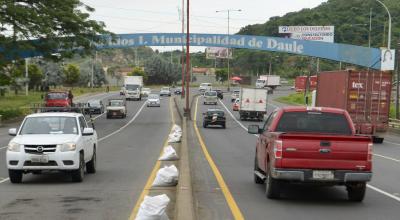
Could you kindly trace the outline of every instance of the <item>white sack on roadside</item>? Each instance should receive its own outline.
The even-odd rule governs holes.
[[[179,159],[179,158],[174,148],[170,145],[164,147],[162,156],[158,159],[161,161],[166,161],[175,160]]]
[[[170,201],[169,197],[165,194],[161,194],[163,195],[153,196],[155,197],[146,196],[141,204],[135,220],[169,220],[169,219],[166,213],[166,209]]]
[[[168,138],[168,143],[176,143],[181,141],[182,134],[180,133],[171,133]]]
[[[182,133],[182,131],[181,127],[175,124],[174,124],[172,128],[173,133],[174,132],[178,132]]]
[[[159,170],[153,183],[152,186],[160,186],[158,187],[167,186],[174,186],[177,184],[178,180],[179,173],[178,170],[175,165],[170,165],[172,166],[166,166],[160,169]]]

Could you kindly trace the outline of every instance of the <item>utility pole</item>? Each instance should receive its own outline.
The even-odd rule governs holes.
[[[396,83],[396,96],[395,103],[396,119],[399,119],[400,117],[400,112],[399,114],[400,109],[399,108],[400,103],[399,105],[400,85],[399,86],[400,79],[400,57],[397,57],[396,74],[397,72]],[[400,53],[400,43],[399,41],[397,45],[398,53]]]
[[[230,12],[233,11],[240,12],[243,10],[239,9],[235,10],[229,9],[225,10],[220,10],[216,11],[216,13],[223,12],[227,12],[228,18],[227,16],[228,20],[228,32],[227,34],[229,37],[230,33]],[[228,49],[227,58],[227,63],[228,79],[228,86],[227,90],[230,91],[230,56],[229,58],[230,54],[230,50],[231,49],[227,48]]]
[[[25,58],[25,93],[27,97],[28,95],[29,88],[28,73],[28,66],[29,58]]]
[[[189,89],[190,79],[190,30],[189,26],[190,16],[190,8],[189,6],[190,0],[187,0],[187,24],[186,43],[186,106],[185,111],[186,117],[190,118],[189,95],[190,93]]]
[[[369,49],[371,46],[371,39],[372,23],[372,8],[370,8],[369,23],[369,31],[368,44]]]
[[[184,55],[185,51],[184,49],[184,45],[182,42],[181,64],[181,69],[182,67],[181,74],[182,72],[182,77],[181,88],[182,86],[181,98],[184,98],[185,96],[185,72]],[[182,39],[184,36],[184,26],[185,20],[184,15],[185,17],[184,8],[184,0],[182,0],[182,13],[181,17],[182,23]],[[183,40],[182,41],[183,43]]]

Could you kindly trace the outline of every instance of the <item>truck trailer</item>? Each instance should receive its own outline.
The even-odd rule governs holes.
[[[375,143],[382,143],[383,139],[379,134],[387,131],[389,126],[389,115],[391,100],[392,76],[390,72],[372,71],[360,71],[348,70],[346,71],[339,71],[323,72],[319,73],[318,78],[316,100],[316,106],[325,107],[332,107],[344,109],[348,111],[353,121],[358,134],[363,134],[372,136]]]

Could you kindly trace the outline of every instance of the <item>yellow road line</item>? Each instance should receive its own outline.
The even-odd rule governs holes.
[[[135,219],[138,212],[141,204],[144,199],[145,196],[148,195],[149,191],[150,190],[156,176],[158,170],[159,170],[161,163],[158,159],[146,183],[144,188],[139,197],[133,209],[129,218],[129,220],[133,220]],[[170,99],[169,102],[169,106],[171,117],[172,124],[175,124],[175,118],[173,112],[171,101],[173,99]],[[166,146],[168,143],[168,136],[167,139],[165,141],[163,146]],[[161,157],[161,155],[163,151],[161,151],[160,155]],[[172,132],[172,128],[171,126],[171,130]]]
[[[222,176],[222,175],[217,167],[208,151],[206,146],[202,138],[196,123],[197,121],[198,100],[199,98],[197,96],[194,115],[194,128],[198,138],[200,144],[204,154],[214,174],[227,202],[230,209],[235,220],[243,220],[244,218],[231,193]]]

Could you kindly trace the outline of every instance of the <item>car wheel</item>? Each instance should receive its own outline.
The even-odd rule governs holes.
[[[226,124],[225,122],[222,126],[223,129],[226,129]]]
[[[80,157],[79,164],[79,168],[76,170],[72,171],[71,175],[73,183],[74,182],[82,182],[84,177],[84,172],[85,164],[83,155],[81,152]]]
[[[33,173],[31,174],[38,175],[42,174],[42,171],[40,170],[36,170],[31,172]]]
[[[93,174],[91,173],[96,173],[96,168],[97,158],[96,153],[96,149],[94,146],[93,151],[93,155],[91,160],[87,163],[86,164],[86,168],[87,172]]]
[[[363,183],[357,183],[346,185],[347,190],[348,194],[348,199],[349,201],[358,202],[362,202],[365,196],[366,190],[366,184],[365,182]]]
[[[260,170],[257,163],[257,152],[255,153],[254,166],[254,182],[257,184],[263,184],[264,182],[264,180],[257,175],[255,174],[255,170],[256,171],[260,172]]]
[[[207,128],[207,123],[203,122],[203,128]]]
[[[23,174],[22,171],[18,170],[8,170],[9,174],[9,178],[11,183],[21,183],[22,181]]]
[[[203,102],[204,105],[206,105],[206,102]]]
[[[268,199],[278,199],[280,196],[280,188],[279,181],[271,177],[270,169],[268,167],[268,171],[266,172],[265,189],[265,193]]]

